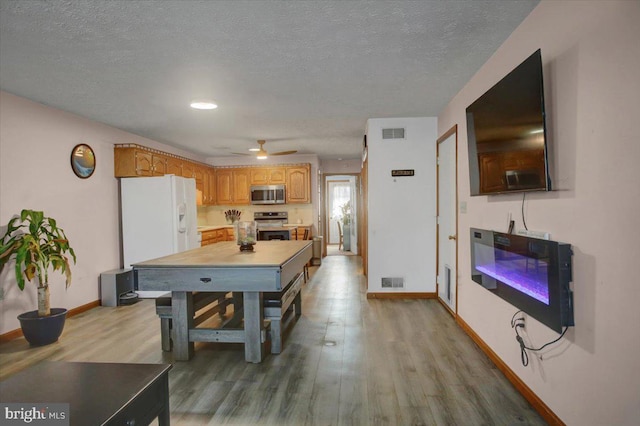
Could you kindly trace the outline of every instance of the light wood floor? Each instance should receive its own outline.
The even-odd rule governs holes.
[[[443,307],[433,300],[367,300],[359,256],[333,256],[324,258],[322,267],[311,267],[312,278],[303,289],[303,314],[285,336],[283,352],[278,356],[269,355],[262,364],[245,363],[242,345],[197,344],[195,357],[191,361],[175,363],[170,373],[171,424],[184,425],[228,424],[239,425],[484,425],[546,424],[457,325]],[[172,362],[172,356],[160,350],[159,322],[152,301],[144,301],[132,306],[115,308],[99,307],[69,319],[59,343],[39,348],[30,348],[22,338],[0,345],[0,380],[43,360],[146,363]]]

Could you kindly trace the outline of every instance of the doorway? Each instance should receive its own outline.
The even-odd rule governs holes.
[[[437,287],[438,299],[450,312],[455,317],[457,313],[457,240],[458,236],[457,227],[457,203],[457,125],[455,125],[437,140],[437,262]]]
[[[325,198],[326,202],[325,207],[326,251],[327,255],[358,255],[358,247],[357,210],[358,206],[357,197],[357,176],[349,175],[327,175],[325,178]]]

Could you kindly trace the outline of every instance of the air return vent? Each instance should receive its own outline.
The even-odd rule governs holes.
[[[404,288],[404,278],[400,277],[383,277],[381,280],[381,287],[384,288]]]
[[[386,129],[382,129],[382,138],[385,139],[404,139],[405,137],[405,129],[403,128],[390,128]]]

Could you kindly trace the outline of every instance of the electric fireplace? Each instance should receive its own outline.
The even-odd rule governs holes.
[[[569,244],[486,230],[471,228],[471,242],[472,280],[559,333],[567,326],[573,326],[573,299],[570,287],[571,277],[571,262],[572,250]]]

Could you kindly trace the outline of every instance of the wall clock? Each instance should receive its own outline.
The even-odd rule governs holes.
[[[73,172],[80,178],[85,179],[90,177],[94,173],[96,164],[94,152],[90,146],[85,144],[78,144],[72,149],[70,161]]]

